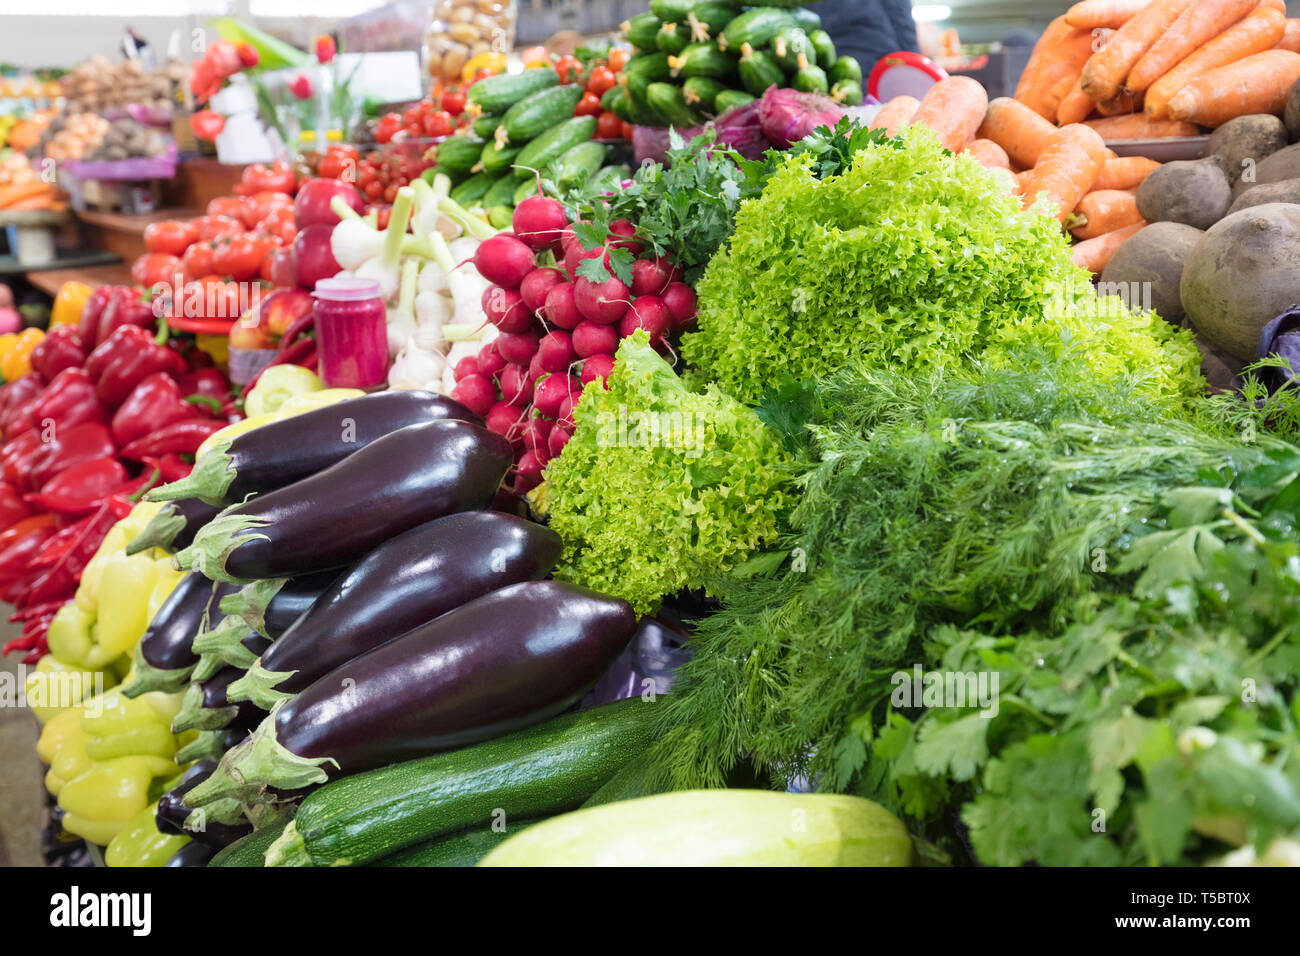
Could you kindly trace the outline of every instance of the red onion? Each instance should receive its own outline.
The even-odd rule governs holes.
[[[800,92],[792,89],[779,89],[774,85],[766,90],[758,105],[758,116],[764,133],[771,144],[780,149],[787,149],[817,128],[823,126],[833,127],[845,115],[845,111],[831,98],[821,94]]]

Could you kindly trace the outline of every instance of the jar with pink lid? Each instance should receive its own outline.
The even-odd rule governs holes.
[[[335,277],[317,281],[313,295],[315,299],[315,324],[320,375],[326,387],[373,388],[385,385],[389,366],[389,356],[386,327],[386,309],[377,280],[350,277]]]

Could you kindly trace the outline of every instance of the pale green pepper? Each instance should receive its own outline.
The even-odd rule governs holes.
[[[108,844],[104,862],[111,867],[161,867],[182,847],[190,841],[188,837],[175,834],[162,834],[157,827],[155,805],[151,803],[123,826]]]
[[[254,387],[245,398],[244,412],[250,417],[277,412],[286,400],[294,396],[324,390],[324,384],[314,372],[290,363],[270,367],[263,371]]]

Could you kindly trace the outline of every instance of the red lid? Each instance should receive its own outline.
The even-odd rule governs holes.
[[[898,51],[882,57],[875,65],[868,79],[867,92],[882,103],[901,95],[908,95],[921,100],[931,87],[949,76],[944,69],[920,54],[908,51]]]

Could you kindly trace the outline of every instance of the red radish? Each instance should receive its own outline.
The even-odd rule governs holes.
[[[479,247],[474,258],[475,269],[488,281],[509,289],[518,289],[525,277],[536,268],[535,254],[528,246],[518,239],[508,235],[499,234],[483,242]]]
[[[589,221],[582,221],[570,225],[562,231],[560,242],[563,251],[567,252],[570,246],[579,242],[575,230],[576,224],[589,225]]]
[[[526,451],[520,458],[516,466],[514,487],[517,493],[523,493],[530,490],[540,484],[545,464],[533,451]]]
[[[556,416],[556,427],[566,429],[571,432],[574,430],[573,409],[577,401],[577,397],[571,396],[566,398],[561,404],[558,414]]]
[[[678,331],[690,325],[697,315],[697,298],[695,292],[688,286],[680,282],[672,282],[662,294],[662,299],[672,319],[672,331]]]
[[[502,371],[500,381],[502,397],[507,404],[520,408],[526,407],[533,398],[535,381],[522,366],[510,364]]]
[[[568,332],[556,329],[541,338],[535,358],[542,371],[550,373],[567,372],[569,365],[577,359],[577,355],[573,348],[572,337]]]
[[[606,354],[598,354],[592,356],[584,362],[581,373],[581,381],[585,387],[594,381],[606,379],[612,371],[615,363],[614,356]]]
[[[539,417],[534,417],[529,422],[524,431],[523,439],[525,447],[529,450],[536,452],[545,459],[549,459],[548,439],[554,424],[551,420]]]
[[[591,250],[585,249],[580,242],[575,241],[565,250],[564,265],[569,277],[576,280],[578,275],[577,268],[584,259],[603,257],[603,262],[608,271],[611,267],[608,250],[599,248]]]
[[[457,363],[454,369],[455,380],[459,381],[472,375],[476,375],[480,374],[478,360],[476,356],[466,356]]]
[[[633,279],[630,290],[634,296],[650,295],[659,296],[674,279],[676,270],[667,258],[662,257],[655,259],[640,259],[633,263]]]
[[[522,448],[522,437],[524,412],[521,408],[513,406],[505,402],[499,402],[490,409],[485,418],[485,422],[487,429],[508,439],[514,446]]]
[[[481,298],[482,308],[489,321],[504,333],[522,333],[531,328],[535,317],[525,303],[519,291],[498,286],[492,286],[485,290]]]
[[[581,382],[573,376],[564,374],[549,375],[539,382],[534,392],[533,401],[534,407],[539,414],[552,418],[556,418],[564,401],[580,393],[582,386]]]
[[[485,416],[492,410],[498,400],[496,385],[486,376],[475,373],[460,378],[451,393],[452,398],[480,416]]]
[[[572,433],[556,424],[550,431],[548,439],[548,448],[551,458],[559,457],[565,447],[572,436]]]
[[[552,325],[565,330],[573,330],[584,320],[575,303],[575,287],[573,283],[563,282],[553,287],[547,294],[545,304],[540,313],[543,319]]]
[[[542,368],[540,358],[540,348],[539,352],[534,354],[529,363],[528,370],[528,376],[535,382],[539,380],[545,375],[550,373]]]
[[[512,221],[514,234],[527,245],[537,251],[557,247],[568,223],[563,205],[556,200],[540,196],[533,196],[523,201],[515,209]]]
[[[507,363],[496,349],[495,342],[489,342],[479,352],[477,358],[479,372],[489,377],[496,377]]]
[[[620,337],[625,338],[630,336],[639,329],[644,329],[649,333],[652,342],[667,334],[672,324],[672,317],[663,300],[655,296],[643,296],[634,300],[620,324]]]
[[[607,240],[609,247],[631,250],[634,256],[639,256],[644,250],[644,244],[635,240],[636,228],[629,220],[619,219],[611,223],[609,229],[611,236],[618,236],[624,238]]]
[[[538,349],[539,338],[536,332],[529,330],[521,333],[502,333],[495,341],[497,350],[508,363],[512,363],[522,366],[526,366]]]
[[[565,281],[563,274],[558,269],[550,268],[538,268],[525,277],[519,290],[526,306],[535,313],[540,313],[544,307],[548,293],[555,286]]]
[[[618,322],[626,313],[630,304],[628,286],[616,277],[612,276],[603,282],[597,283],[585,278],[580,278],[575,282],[574,299],[578,309],[586,319],[602,324],[612,324]]]
[[[573,330],[571,339],[574,350],[579,357],[586,358],[597,355],[604,354],[612,356],[618,347],[619,337],[617,329],[612,326],[599,324],[589,321],[584,321]]]

